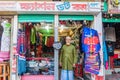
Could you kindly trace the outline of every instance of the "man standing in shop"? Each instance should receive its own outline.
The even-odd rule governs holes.
[[[67,36],[66,39],[66,44],[64,45],[63,46],[61,50],[60,57],[60,66],[62,67],[61,74],[61,80],[74,80],[74,73],[73,68],[74,68],[77,61],[77,55],[75,45],[74,47],[71,43],[71,37]]]

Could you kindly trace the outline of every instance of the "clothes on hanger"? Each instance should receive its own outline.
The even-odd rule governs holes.
[[[105,40],[108,41],[116,42],[116,37],[115,28],[110,26],[111,27],[107,26],[109,27],[105,27]]]
[[[9,53],[10,49],[10,34],[11,24],[7,21],[9,20],[4,20],[1,24],[3,28],[3,31],[1,39],[1,51],[8,51]]]
[[[18,59],[18,75],[23,75],[26,71],[26,58],[24,56],[20,56],[19,54]]]
[[[86,26],[83,27],[82,36],[82,49],[84,53],[84,66],[85,72],[87,72],[95,74],[99,74],[99,73],[101,62],[99,53],[100,49],[101,48],[99,39],[97,31]]]

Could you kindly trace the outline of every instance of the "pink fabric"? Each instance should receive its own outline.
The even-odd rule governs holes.
[[[4,61],[5,60],[9,60],[10,56],[10,52],[4,51],[0,51],[0,62]]]
[[[108,62],[107,60],[106,65],[106,67],[104,68],[108,69],[108,65],[109,67]]]
[[[54,80],[54,75],[25,75],[21,77],[21,80]]]

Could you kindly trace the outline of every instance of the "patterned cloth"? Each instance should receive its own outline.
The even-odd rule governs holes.
[[[84,57],[84,61],[85,67],[84,65],[85,71],[85,72],[89,72],[95,74],[99,74],[100,66],[101,62],[99,53],[100,49],[101,48],[99,39],[97,31],[93,29],[86,27],[83,28],[82,39],[82,48],[84,53],[85,53]]]
[[[2,35],[1,42],[1,51],[10,51],[10,27],[11,27],[10,23],[4,22],[0,24],[2,25],[4,30]]]

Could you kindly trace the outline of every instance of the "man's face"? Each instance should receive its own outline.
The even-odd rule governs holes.
[[[71,38],[70,37],[66,37],[66,44],[69,45],[70,45],[71,41]]]

